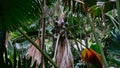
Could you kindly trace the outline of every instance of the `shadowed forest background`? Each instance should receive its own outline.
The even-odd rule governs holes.
[[[120,1],[118,0],[0,0],[0,68],[120,68]]]

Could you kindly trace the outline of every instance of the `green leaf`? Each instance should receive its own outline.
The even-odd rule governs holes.
[[[101,12],[101,8],[95,5],[91,6],[89,9],[90,14],[91,13],[93,18],[100,16]]]
[[[100,54],[100,51],[97,44],[96,43],[94,44],[92,43],[90,47],[92,49],[96,52]]]

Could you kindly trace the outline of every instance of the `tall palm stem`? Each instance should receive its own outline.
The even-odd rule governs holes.
[[[45,22],[46,18],[45,20],[46,15],[45,11],[46,13],[45,9],[46,10],[45,6],[46,8],[46,0],[43,0],[43,10],[42,14],[43,12],[42,18],[43,16],[42,20],[41,24],[42,22],[42,28],[41,39],[41,43],[43,51],[45,51],[45,24],[46,20]],[[45,68],[45,62],[44,55],[42,55],[42,68]]]
[[[116,4],[118,16],[119,28],[120,30],[120,0],[116,0]]]

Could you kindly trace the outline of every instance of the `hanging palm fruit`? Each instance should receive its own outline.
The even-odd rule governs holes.
[[[102,60],[100,55],[93,50],[89,48],[85,48],[82,52],[82,61],[84,61],[89,64],[90,64],[94,67],[99,68],[103,68]]]

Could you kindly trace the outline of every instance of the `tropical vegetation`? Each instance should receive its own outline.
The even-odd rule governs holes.
[[[107,68],[111,67],[116,68],[120,68],[120,1],[118,0],[0,0],[0,68]]]

